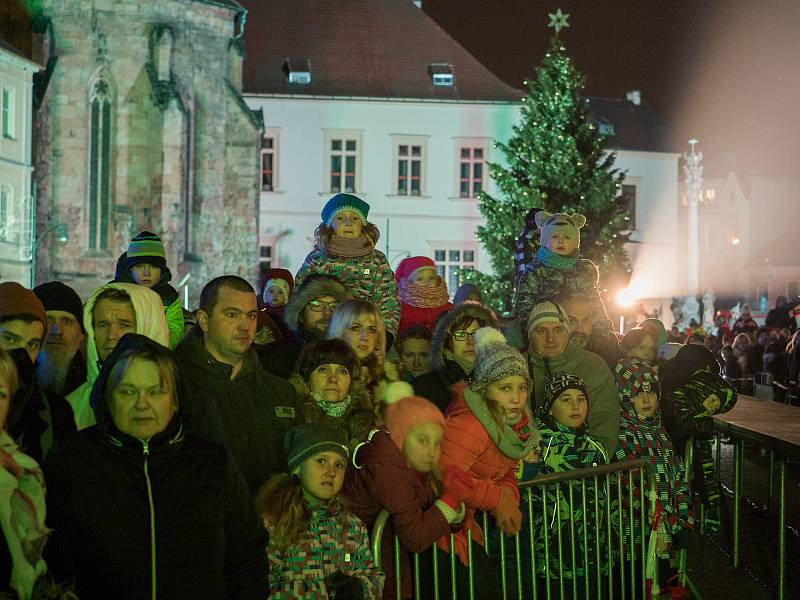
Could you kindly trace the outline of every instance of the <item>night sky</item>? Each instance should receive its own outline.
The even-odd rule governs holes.
[[[671,147],[681,153],[690,137],[699,137],[706,159],[706,175],[716,175],[730,163],[723,155],[736,153],[738,172],[800,176],[800,4],[794,0],[557,0],[423,0],[423,9],[468,50],[505,81],[520,88],[522,80],[531,76],[547,47],[550,34],[547,15],[559,8],[570,15],[570,27],[562,31],[562,38],[577,67],[587,76],[587,95],[624,99],[627,90],[640,89],[643,100],[657,110],[667,128]]]

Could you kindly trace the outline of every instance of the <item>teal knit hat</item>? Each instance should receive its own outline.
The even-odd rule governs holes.
[[[336,215],[340,212],[346,210],[352,211],[360,217],[362,224],[366,224],[370,207],[366,202],[354,195],[345,193],[339,193],[331,198],[324,207],[321,213],[322,224],[326,226],[330,227]]]
[[[145,263],[151,264],[162,269],[166,268],[166,254],[165,249],[160,237],[156,234],[149,231],[142,231],[133,238],[128,247],[127,254],[125,261],[125,269],[130,270],[134,265]]]

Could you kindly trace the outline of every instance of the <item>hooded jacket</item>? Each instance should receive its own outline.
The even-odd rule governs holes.
[[[464,317],[470,317],[478,321],[482,327],[500,328],[495,314],[487,307],[477,302],[471,301],[464,301],[450,311],[445,313],[439,318],[432,338],[430,354],[430,361],[431,371],[414,379],[412,383],[415,394],[425,398],[434,403],[444,413],[451,401],[451,386],[461,381],[471,383],[473,372],[465,373],[464,369],[455,361],[446,356],[447,344],[455,331],[455,324]]]
[[[169,349],[175,349],[182,338],[184,333],[184,317],[179,295],[176,289],[168,283],[173,279],[171,272],[165,265],[161,270],[161,278],[151,289],[159,295],[163,305],[169,331]],[[118,259],[115,271],[115,282],[135,284],[126,265],[128,252],[124,252]]]
[[[245,356],[242,367],[234,379],[230,378],[232,367],[218,361],[205,349],[202,332],[196,327],[188,333],[179,346],[176,353],[186,373],[196,404],[208,409],[202,419],[197,419],[204,435],[216,441],[219,432],[253,494],[274,474],[288,471],[283,443],[285,431],[304,422],[302,408],[290,383],[263,370],[254,349],[250,349]]]
[[[422,552],[434,544],[438,538],[458,529],[451,527],[443,513],[435,504],[437,498],[428,480],[428,476],[418,473],[408,466],[404,455],[391,439],[386,429],[375,429],[370,434],[369,439],[354,451],[351,466],[346,473],[344,486],[341,493],[353,513],[363,521],[370,532],[381,509],[386,509],[390,514],[390,520],[383,534],[381,549],[382,568],[386,575],[384,596],[387,600],[396,598],[393,538],[397,535],[405,551],[400,554],[402,598],[412,597],[411,567],[408,552]]]
[[[166,347],[169,343],[169,332],[161,299],[155,292],[143,286],[131,283],[111,282],[96,289],[84,305],[83,320],[86,337],[87,363],[87,381],[67,396],[67,400],[71,406],[74,414],[77,429],[81,430],[95,424],[95,416],[91,410],[89,402],[92,387],[99,374],[100,368],[94,333],[93,312],[97,297],[107,289],[118,289],[127,293],[131,300],[136,318],[136,333],[143,335]]]
[[[529,349],[529,361],[531,374],[534,384],[534,399],[537,406],[543,402],[545,385],[552,375],[559,372],[573,372],[582,379],[586,385],[590,403],[587,424],[594,438],[602,443],[607,456],[613,454],[617,443],[619,428],[619,399],[611,372],[605,361],[598,355],[576,347],[569,342],[564,352],[555,358],[545,359]]]
[[[120,431],[114,422],[104,392],[109,373],[121,354],[129,348],[155,346],[153,341],[140,335],[125,335],[107,359],[92,391],[92,404],[96,412],[97,425],[80,432],[70,443],[55,448],[44,465],[47,484],[48,525],[54,529],[44,555],[56,578],[76,578],[76,592],[82,600],[115,598],[120,600],[169,599],[263,599],[267,585],[266,536],[255,513],[251,495],[225,448],[184,433],[182,416],[191,394],[180,371],[176,375],[175,399],[179,410],[164,430],[145,443]]]
[[[342,302],[352,298],[351,294],[343,284],[333,276],[316,274],[307,276],[303,284],[296,286],[285,307],[283,314],[283,320],[294,338],[272,343],[262,349],[258,354],[264,369],[269,372],[285,379],[289,378],[304,344],[319,338],[320,336],[303,328],[300,322],[300,317],[303,311],[310,301],[321,296],[331,296]]]

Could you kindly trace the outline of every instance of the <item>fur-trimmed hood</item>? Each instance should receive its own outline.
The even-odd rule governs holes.
[[[434,332],[431,345],[430,363],[432,371],[438,371],[444,367],[445,363],[444,352],[447,339],[452,335],[454,325],[464,316],[468,316],[479,321],[482,327],[491,327],[499,329],[499,325],[496,316],[492,310],[480,303],[473,301],[465,301],[448,312],[442,314],[437,323]]]
[[[303,310],[310,301],[317,297],[327,295],[333,296],[343,302],[352,298],[352,294],[339,280],[332,276],[319,274],[313,274],[308,276],[300,286],[295,289],[288,301],[283,314],[285,323],[292,332],[296,334],[299,332],[299,317]]]

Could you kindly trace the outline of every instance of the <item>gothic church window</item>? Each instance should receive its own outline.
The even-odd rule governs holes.
[[[90,122],[89,201],[89,249],[103,250],[109,248],[109,235],[111,200],[111,164],[113,115],[114,105],[111,87],[106,79],[101,76],[95,80],[91,88],[90,99],[91,117]]]

